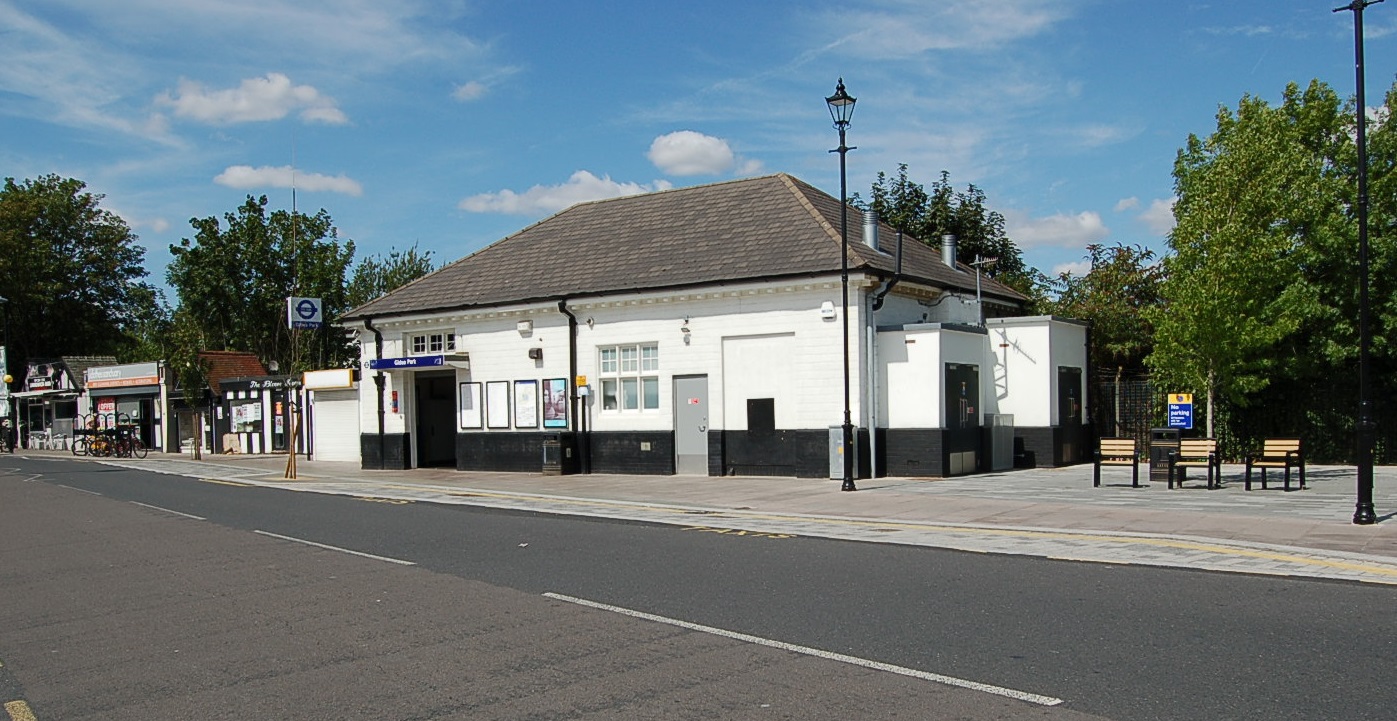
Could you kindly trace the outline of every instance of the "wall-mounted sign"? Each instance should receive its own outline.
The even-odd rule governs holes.
[[[154,362],[87,368],[84,373],[86,386],[91,389],[143,386],[160,384],[159,364]]]
[[[309,390],[349,389],[354,387],[354,369],[325,369],[327,370],[306,371],[303,375],[304,387]]]
[[[439,354],[396,358],[370,359],[369,364],[370,369],[380,370],[411,369],[444,366],[446,362],[445,356]]]

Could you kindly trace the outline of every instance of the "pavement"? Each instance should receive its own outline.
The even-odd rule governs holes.
[[[720,533],[817,537],[1031,556],[1071,561],[1159,566],[1210,571],[1315,578],[1397,585],[1397,467],[1375,468],[1374,495],[1377,524],[1353,525],[1357,477],[1352,466],[1307,466],[1307,489],[1284,491],[1276,474],[1267,490],[1244,491],[1241,465],[1223,465],[1223,487],[1210,491],[1196,474],[1181,489],[1147,481],[1148,469],[1141,467],[1141,488],[1131,488],[1129,468],[1102,468],[1102,487],[1092,487],[1092,464],[937,479],[891,477],[859,480],[857,492],[842,492],[838,481],[781,477],[724,477],[462,472],[450,469],[364,470],[355,463],[296,460],[295,478],[287,478],[287,456],[211,455],[197,461],[187,456],[152,453],[147,459],[82,459],[209,481],[406,502],[431,502],[677,525]],[[20,450],[18,456],[73,459],[65,452]]]

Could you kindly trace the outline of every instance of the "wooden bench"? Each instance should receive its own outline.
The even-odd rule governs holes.
[[[1207,477],[1207,489],[1221,488],[1221,461],[1217,449],[1217,439],[1182,439],[1178,450],[1169,453],[1169,464],[1168,487],[1172,490],[1175,486],[1177,468],[1177,485],[1182,488],[1186,469],[1192,467],[1206,468]]]
[[[1245,457],[1245,490],[1251,490],[1252,474],[1253,468],[1260,469],[1260,482],[1263,490],[1267,488],[1267,468],[1282,468],[1284,472],[1284,489],[1290,491],[1291,468],[1298,468],[1299,488],[1305,490],[1305,466],[1301,440],[1297,438],[1264,439],[1262,450],[1249,454]]]
[[[1094,464],[1093,487],[1101,486],[1100,480],[1101,466],[1106,465],[1120,466],[1127,465],[1132,466],[1132,487],[1139,488],[1139,470],[1136,439],[1131,438],[1101,438],[1095,456]]]

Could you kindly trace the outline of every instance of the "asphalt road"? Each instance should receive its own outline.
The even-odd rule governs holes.
[[[514,718],[981,718],[1241,719],[1390,718],[1397,698],[1390,676],[1397,660],[1392,589],[1344,583],[1051,561],[886,545],[710,532],[697,515],[693,529],[308,494],[196,481],[70,461],[14,461],[0,485],[0,689],[21,691],[40,719],[97,718]],[[1050,707],[576,605],[545,592],[1064,701]],[[286,537],[369,554],[372,558],[306,545]]]

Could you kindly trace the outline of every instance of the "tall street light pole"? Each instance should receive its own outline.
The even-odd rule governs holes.
[[[853,149],[846,145],[846,132],[857,100],[847,93],[841,77],[838,82],[835,93],[825,99],[839,137],[839,147],[829,152],[839,152],[840,166],[840,194],[842,321],[843,371],[843,417],[840,454],[842,458],[842,491],[855,491],[853,460],[853,429],[851,414],[849,323],[849,273],[848,268],[847,189],[846,160],[847,152]]]
[[[1359,405],[1356,426],[1357,456],[1357,494],[1356,509],[1352,520],[1354,524],[1367,525],[1376,523],[1373,495],[1373,452],[1376,430],[1372,410],[1370,382],[1369,273],[1366,129],[1366,107],[1364,86],[1363,13],[1365,8],[1384,0],[1354,0],[1349,5],[1335,8],[1334,12],[1352,11],[1354,15],[1356,71],[1357,159],[1357,203],[1360,277],[1359,298]]]

